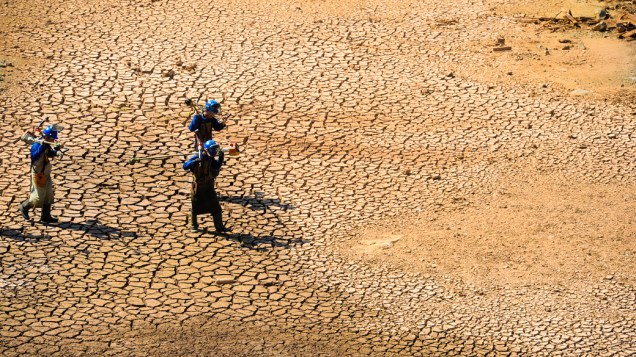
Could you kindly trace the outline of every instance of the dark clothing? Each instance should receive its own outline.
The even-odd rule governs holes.
[[[195,139],[195,150],[198,150],[197,144],[202,145],[207,141],[213,139],[212,135],[213,131],[219,131],[225,128],[227,124],[220,122],[217,118],[207,119],[204,115],[200,114],[195,114],[188,128],[192,132],[196,132],[195,134],[198,140],[198,143]]]
[[[204,214],[209,213],[213,216],[216,229],[223,227],[222,214],[222,210],[215,189],[215,179],[219,174],[221,167],[224,162],[224,154],[220,152],[218,159],[203,155],[200,160],[198,154],[194,155],[183,164],[184,170],[193,172],[193,179],[191,191],[192,209],[192,213],[193,217],[199,214]]]
[[[192,213],[196,215],[201,214],[206,214],[208,213],[214,215],[222,212],[219,200],[215,190],[214,183],[208,184],[193,183],[191,192],[192,208]]]
[[[222,166],[224,162],[224,153],[220,151],[218,158],[219,159],[213,158],[207,155],[202,155],[200,161],[198,161],[200,155],[195,154],[188,159],[183,165],[183,170],[189,171],[193,173],[195,177],[197,182],[201,182],[203,180],[207,180],[211,179],[213,181],[219,173]]]
[[[58,155],[58,151],[52,148],[49,143],[45,143],[35,142],[31,147],[30,151],[31,163],[34,164],[43,154],[47,157],[54,157]]]

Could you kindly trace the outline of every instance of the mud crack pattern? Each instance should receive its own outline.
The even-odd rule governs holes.
[[[636,326],[634,276],[605,280],[576,295],[546,287],[474,287],[451,276],[414,274],[344,259],[336,247],[370,224],[390,225],[394,217],[419,211],[434,212],[476,204],[489,195],[497,178],[527,165],[562,174],[567,179],[630,185],[635,184],[634,106],[585,102],[550,94],[530,96],[520,88],[502,88],[453,76],[448,68],[471,59],[461,45],[480,38],[486,30],[508,29],[516,24],[490,16],[485,5],[430,1],[355,8],[348,14],[320,10],[319,5],[220,1],[51,1],[34,6],[28,1],[4,1],[0,14],[7,24],[0,42],[6,56],[26,58],[13,89],[0,94],[2,124],[0,196],[0,351],[3,355],[88,353],[101,354],[143,353],[142,331],[194,324],[201,327],[221,322],[236,326],[256,326],[290,336],[290,340],[264,341],[251,354],[342,350],[346,354],[461,355],[636,355]],[[190,113],[183,100],[201,94],[223,100],[224,110],[233,114],[228,130],[215,135],[223,143],[236,139],[245,149],[240,159],[231,158],[218,181],[224,214],[235,231],[226,238],[187,229],[189,177],[180,167],[193,143],[185,125]],[[28,225],[16,210],[28,191],[28,151],[16,138],[44,117],[67,126],[60,136],[70,150],[65,159],[54,163],[55,211],[64,221],[57,226]],[[183,152],[185,156],[126,165],[131,157]],[[438,20],[452,17],[456,21],[441,29]],[[199,225],[212,227],[211,219],[203,218]]]

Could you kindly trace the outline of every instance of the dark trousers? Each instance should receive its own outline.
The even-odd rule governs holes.
[[[191,218],[193,227],[198,227],[196,216],[200,214],[206,214],[208,213],[212,215],[214,223],[216,229],[220,229],[224,227],[222,216],[222,209],[216,192],[214,186],[214,182],[203,182],[193,183],[191,194],[192,204],[192,211]]]

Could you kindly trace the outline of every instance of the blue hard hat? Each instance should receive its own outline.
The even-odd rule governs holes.
[[[206,110],[216,114],[217,113],[219,112],[221,105],[215,100],[208,100],[206,103],[205,108]]]
[[[203,146],[207,153],[213,156],[216,155],[219,148],[219,145],[213,140],[209,140],[205,142]]]
[[[57,131],[52,127],[54,126],[47,126],[42,132],[44,135],[52,138],[56,140],[58,139]]]

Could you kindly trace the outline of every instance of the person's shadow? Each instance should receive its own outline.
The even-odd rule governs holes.
[[[123,231],[119,229],[102,224],[96,219],[92,219],[80,224],[76,223],[64,222],[57,225],[63,229],[67,229],[79,231],[84,231],[88,235],[101,240],[114,240],[124,238],[137,238],[137,234],[134,232]]]
[[[263,251],[274,248],[289,248],[293,246],[306,244],[311,241],[300,238],[289,238],[271,235],[259,236],[247,233],[229,233],[221,235],[227,238],[227,239],[237,241],[244,247],[256,250]],[[261,192],[255,192],[253,196],[244,195],[236,196],[225,196],[219,195],[219,201],[237,204],[241,205],[253,211],[261,211],[266,212],[268,208],[275,207],[284,211],[296,209],[292,204],[281,202],[279,199],[265,198],[265,193]],[[279,223],[283,223],[273,210],[269,211],[274,214]]]
[[[61,229],[66,229],[78,231],[83,231],[88,235],[101,240],[112,240],[124,238],[136,238],[137,234],[134,232],[123,231],[119,229],[102,224],[96,219],[91,219],[83,223],[61,222],[47,227],[58,227]],[[6,237],[18,241],[38,242],[51,240],[51,237],[47,234],[38,235],[31,233],[25,233],[25,229],[20,230],[0,228],[0,236]]]
[[[258,251],[266,251],[275,248],[283,248],[288,249],[294,246],[300,246],[310,242],[309,240],[298,238],[288,238],[273,236],[257,236],[247,233],[223,233],[225,234],[219,234],[227,239],[235,241],[242,245],[240,246]]]
[[[271,207],[275,207],[283,209],[284,211],[291,210],[295,209],[295,207],[288,203],[283,203],[278,199],[268,198],[264,198],[265,194],[261,192],[255,192],[255,196],[248,196],[244,195],[238,196],[227,196],[219,195],[219,201],[224,202],[239,204],[245,207],[255,211],[262,210],[264,211]]]
[[[5,237],[20,242],[37,242],[48,241],[52,238],[46,234],[39,235],[30,233],[25,233],[24,229],[20,230],[12,229],[0,228],[0,236]]]

